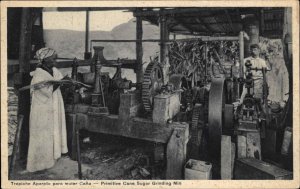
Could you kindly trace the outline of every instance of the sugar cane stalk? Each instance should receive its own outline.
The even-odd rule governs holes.
[[[20,135],[23,123],[24,116],[23,115],[19,115],[18,118],[18,122],[16,134],[13,147],[13,151],[10,164],[9,169],[9,177],[11,180],[14,175],[14,172],[17,158],[17,154],[19,149],[19,145]]]

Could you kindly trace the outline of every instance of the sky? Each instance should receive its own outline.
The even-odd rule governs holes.
[[[48,12],[43,12],[43,25],[44,29],[66,29],[80,31],[85,31],[85,22],[86,12],[64,12],[50,11]],[[111,31],[114,27],[127,22],[134,17],[132,12],[112,11],[90,11],[90,31]]]

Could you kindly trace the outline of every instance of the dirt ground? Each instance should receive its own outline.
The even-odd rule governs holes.
[[[95,134],[83,131],[81,133],[81,149],[82,171],[83,179],[95,180],[126,179],[137,179],[163,179],[165,172],[165,166],[163,161],[159,162],[154,162],[153,158],[154,144],[148,142],[109,135]],[[61,157],[56,163],[54,167],[50,169],[33,173],[25,172],[26,162],[19,160],[11,179],[16,180],[74,180],[78,179],[78,166],[77,161],[72,160],[68,154]],[[8,143],[9,150],[8,154],[11,158],[17,125],[17,106],[18,100],[12,88],[8,88],[8,130],[9,134]]]
[[[149,142],[114,136],[110,135],[96,134],[85,131],[81,131],[81,149],[82,171],[83,179],[95,180],[126,179],[137,179],[163,179],[165,172],[164,173],[165,168],[164,161],[154,162],[154,144]],[[25,170],[26,162],[19,160],[11,179],[18,180],[70,180],[70,179],[74,180],[78,179],[78,166],[77,161],[72,160],[68,154],[65,154],[58,160],[53,168],[47,170],[30,173]],[[8,88],[8,129],[9,135],[8,144],[9,150],[8,154],[10,159],[12,153],[16,130],[17,124],[17,106],[18,100],[12,88]]]
[[[133,179],[136,180],[157,179],[155,180],[163,179],[165,174],[164,170],[165,170],[163,162],[154,163],[153,158],[153,144],[143,141],[135,140],[108,135],[87,133],[83,133],[83,135],[92,135],[92,137],[82,139],[81,148],[82,174],[84,180],[122,180],[124,179],[129,180]],[[12,179],[17,180],[74,180],[78,179],[78,166],[77,161],[72,161],[68,155],[64,155],[58,160],[53,168],[47,170],[30,173],[25,171],[25,162],[20,162],[16,169],[15,173]]]

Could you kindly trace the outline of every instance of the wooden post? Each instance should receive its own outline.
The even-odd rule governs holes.
[[[239,77],[242,78],[244,77],[244,72],[243,74],[244,70],[243,71],[244,67],[244,33],[242,30],[239,34],[239,50],[240,58],[239,56],[240,61],[239,68]],[[238,93],[237,95],[239,99],[242,92],[243,86],[242,84],[238,84],[238,88],[237,92]]]
[[[19,72],[22,73],[29,73],[30,71],[30,62],[31,42],[31,36],[33,20],[32,19],[32,12],[31,8],[24,8],[22,9],[21,26],[20,36],[19,55],[19,64],[20,64],[19,68]]]
[[[143,35],[142,18],[138,16],[136,18],[136,41],[136,56],[137,64],[135,72],[136,72],[136,82],[138,83],[142,83],[143,79],[143,48],[142,41]]]
[[[292,72],[293,66],[292,67],[293,61],[293,59],[292,54],[293,56],[292,41],[292,8],[284,8],[284,15],[283,34],[283,52],[286,65],[289,75],[289,89],[290,93],[289,98],[289,103],[293,102],[293,95],[291,95],[293,90],[293,70]],[[287,126],[291,126],[292,125],[293,115],[293,109],[291,105],[290,106],[289,104],[287,112],[288,111],[286,122]]]
[[[253,15],[252,17],[246,18],[244,19],[244,23],[245,23],[243,27],[244,27],[244,31],[248,34],[249,38],[249,40],[244,42],[244,51],[245,57],[249,57],[250,55],[250,45],[254,44],[258,44],[259,42],[259,21],[257,21],[256,17]]]
[[[244,33],[242,30],[239,34],[239,44],[240,50],[239,48],[240,57],[239,55],[240,61],[240,75],[238,76],[243,77],[244,77],[243,69],[244,65]]]
[[[221,179],[224,180],[228,180],[232,179],[233,175],[233,168],[235,151],[235,147],[234,143],[231,143],[231,136],[222,135],[221,142]]]
[[[68,151],[69,155],[72,160],[77,160],[77,149],[76,130],[79,128],[76,128],[76,118],[77,120],[76,114],[72,113],[67,113],[66,116],[67,133],[67,137]]]
[[[247,141],[246,137],[242,135],[238,135],[237,138],[237,158],[244,158],[246,157],[247,145]]]
[[[283,35],[282,37],[284,49],[285,59],[286,59],[285,62],[289,64],[289,62],[292,58],[292,38],[292,34],[291,36],[292,30],[292,9],[290,8],[284,8],[284,12],[283,29]]]
[[[260,11],[260,15],[259,13],[260,17],[260,24],[259,22],[260,28],[260,35],[262,35],[263,37],[264,33],[265,26],[264,17],[264,10],[263,7]]]
[[[86,10],[86,23],[85,38],[85,48],[84,59],[86,60],[91,58],[91,55],[88,49],[89,45],[89,10]]]
[[[168,45],[166,41],[170,40],[169,39],[169,33],[167,23],[167,17],[164,15],[163,14],[160,18],[160,55],[160,63],[162,64],[163,68],[164,79],[164,83],[166,83],[169,81],[169,77],[168,75],[170,64],[169,66],[168,51]]]
[[[15,88],[19,88],[30,84],[31,78],[29,74],[30,70],[31,43],[31,38],[33,19],[33,12],[32,8],[22,8],[21,27],[20,35],[19,58],[19,73],[15,74],[15,78],[19,78],[17,82],[15,79]],[[24,115],[23,126],[21,131],[20,142],[20,158],[23,159],[27,157],[28,148],[29,142],[29,125],[30,103],[30,94],[29,90],[19,93],[18,100],[18,115]]]
[[[160,17],[160,41],[161,39],[160,46],[160,62],[162,62],[166,61],[167,55],[168,51],[166,41],[169,40],[169,34],[167,26],[167,24],[166,19],[167,21],[166,15],[165,17],[164,15]]]
[[[174,127],[174,130],[169,141],[167,145],[167,153],[166,151],[167,158],[167,162],[166,179],[183,179],[183,171],[184,165],[186,161],[186,152],[189,133],[188,129],[189,127],[187,123],[173,123],[172,127]]]

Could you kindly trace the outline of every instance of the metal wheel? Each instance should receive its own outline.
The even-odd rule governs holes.
[[[160,90],[164,83],[163,76],[163,72],[161,67],[158,63],[158,62],[153,61],[149,63],[145,71],[142,86],[142,100],[144,107],[144,108],[147,112],[151,112],[153,108],[153,101],[154,96],[158,94]]]
[[[209,142],[210,155],[213,157],[220,157],[222,129],[224,121],[224,111],[226,95],[226,89],[225,80],[222,78],[214,78],[212,81],[210,90],[209,95],[209,105],[208,120]]]

